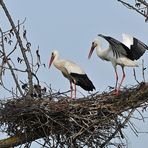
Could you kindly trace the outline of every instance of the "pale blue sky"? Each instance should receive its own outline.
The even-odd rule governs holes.
[[[115,77],[114,70],[111,63],[102,61],[97,57],[95,52],[90,60],[87,59],[92,40],[100,33],[112,36],[120,40],[122,40],[121,36],[122,32],[128,33],[138,38],[147,44],[148,44],[148,28],[147,30],[148,24],[144,22],[144,18],[138,14],[129,10],[123,6],[115,0],[92,0],[94,1],[78,0],[73,1],[65,0],[60,1],[58,0],[46,0],[42,1],[32,0],[12,0],[6,0],[6,3],[11,14],[15,21],[22,20],[26,17],[27,19],[25,26],[27,30],[27,35],[29,40],[32,44],[32,50],[35,50],[39,44],[42,62],[48,64],[50,56],[52,49],[56,49],[60,51],[61,58],[68,59],[74,61],[82,67],[88,75],[93,82],[96,87],[97,91],[103,91],[109,86],[115,86]],[[64,91],[69,89],[69,83],[61,74],[61,73],[52,66],[50,70],[42,68],[39,72],[38,76],[42,81],[52,85],[53,89]],[[130,143],[129,148],[134,148],[145,147],[145,145],[148,145],[148,135],[141,135],[137,139],[132,132],[128,130],[126,134],[129,138]],[[133,76],[133,72],[132,68],[126,68],[126,77],[123,85],[128,86],[132,85],[136,83]],[[1,12],[0,26],[5,30],[9,29],[4,20]],[[141,123],[136,123],[140,130],[144,127],[144,131],[148,131],[148,125]],[[137,74],[138,79],[142,81],[141,68],[136,68]],[[148,62],[146,61],[148,57],[148,52],[140,59],[145,59],[145,66],[148,66]],[[78,87],[78,90],[86,94],[82,89]],[[121,77],[121,69],[117,68]],[[6,95],[4,92],[0,98]]]

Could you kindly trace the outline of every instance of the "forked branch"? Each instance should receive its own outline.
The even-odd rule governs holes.
[[[116,0],[119,2],[129,9],[136,11],[136,12],[145,17],[145,22],[147,22],[148,20],[148,3],[144,0],[135,0],[134,4],[135,2],[134,6],[133,4],[131,4],[131,0],[130,1],[130,2],[128,2],[124,0]]]
[[[0,0],[0,4],[2,7],[9,21],[13,31],[14,31],[15,34],[19,45],[21,50],[22,55],[24,59],[27,69],[28,75],[29,86],[29,90],[28,94],[30,94],[30,96],[33,92],[33,86],[32,77],[32,73],[30,65],[27,57],[25,51],[25,49],[22,42],[21,38],[19,34],[19,30],[17,30],[14,23],[8,10],[7,9],[7,8],[3,0]],[[19,29],[19,26],[18,27]]]

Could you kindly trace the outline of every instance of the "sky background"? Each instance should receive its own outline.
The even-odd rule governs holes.
[[[57,90],[64,91],[69,90],[69,81],[65,79],[57,69],[53,65],[50,70],[47,68],[52,50],[55,49],[59,51],[61,59],[68,59],[73,61],[82,67],[94,84],[96,88],[96,90],[101,92],[107,90],[108,86],[115,86],[115,77],[114,70],[110,62],[105,62],[101,60],[97,57],[96,53],[94,52],[90,60],[88,60],[88,54],[90,49],[91,43],[96,36],[97,38],[97,34],[102,34],[111,36],[116,38],[122,41],[122,36],[120,35],[124,32],[136,37],[148,45],[148,24],[144,22],[144,18],[135,12],[131,11],[125,7],[115,0],[92,0],[94,1],[78,0],[73,1],[65,0],[60,1],[58,0],[43,0],[45,1],[28,0],[22,1],[24,0],[5,0],[7,6],[16,24],[18,20],[23,21],[26,16],[27,19],[25,23],[25,27],[27,30],[27,36],[32,45],[31,51],[35,51],[39,45],[42,63],[46,63],[47,67],[39,70],[38,76],[42,82],[46,82],[47,84],[51,84],[52,88]],[[145,147],[148,143],[148,134],[140,134],[138,138],[134,135],[134,133],[128,129],[125,132],[128,138],[129,148],[134,148]],[[129,86],[137,84],[134,78],[132,68],[125,68],[126,76],[123,86]],[[4,31],[9,29],[9,27],[5,17],[1,8],[0,9],[0,25]],[[139,131],[144,131],[148,132],[148,120],[144,123],[136,121],[134,121]],[[137,78],[140,81],[142,81],[141,67],[136,68]],[[147,60],[148,56],[148,52],[137,62],[141,63],[141,59],[145,59],[145,66],[148,67],[148,63]],[[7,93],[3,91],[1,94],[0,98],[7,97]],[[87,95],[87,93],[79,87],[77,87],[78,90]],[[119,76],[121,79],[121,68],[118,66]],[[148,80],[147,69],[145,72],[146,80]],[[103,42],[103,46],[107,48],[107,43]],[[77,96],[82,96],[79,92]],[[146,113],[143,115],[147,116],[148,114]],[[9,81],[7,85],[10,85]]]

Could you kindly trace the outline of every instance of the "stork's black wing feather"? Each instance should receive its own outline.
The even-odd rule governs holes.
[[[80,74],[74,73],[70,73],[70,74],[75,81],[76,81],[76,85],[77,85],[83,88],[84,90],[89,91],[94,91],[92,90],[96,88],[95,87],[91,81],[86,74]]]
[[[100,36],[109,42],[110,45],[112,49],[115,56],[118,57],[122,55],[123,55],[132,60],[133,60],[132,53],[130,49],[125,45],[121,42],[117,40],[116,39],[109,36],[105,36],[101,34],[97,35]]]
[[[132,53],[133,60],[137,60],[138,59],[144,54],[147,49],[148,51],[148,46],[139,40],[137,38],[133,37],[133,45],[131,45],[130,49],[131,47],[131,55]]]

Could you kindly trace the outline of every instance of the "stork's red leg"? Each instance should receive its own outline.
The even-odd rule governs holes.
[[[73,92],[72,82],[70,80],[70,89],[71,93],[70,97],[72,100],[72,90]]]
[[[76,81],[74,79],[74,96],[76,100]]]
[[[118,75],[116,67],[115,68],[116,80],[115,89],[115,93],[117,90],[118,79]]]
[[[117,90],[117,95],[119,91],[125,77],[124,67],[122,65],[122,79]]]

